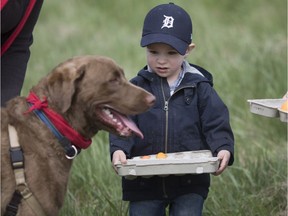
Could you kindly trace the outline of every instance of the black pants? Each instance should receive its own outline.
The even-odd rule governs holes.
[[[32,33],[35,25],[38,19],[39,14],[44,0],[37,0],[34,7],[23,28],[19,34],[11,45],[6,52],[2,55],[1,60],[1,106],[5,106],[5,103],[12,98],[18,95],[20,95],[24,80],[26,72],[27,64],[29,60],[30,54],[29,48],[33,42],[33,37]],[[1,12],[1,45],[6,41],[22,18],[29,2],[29,0],[9,0]]]

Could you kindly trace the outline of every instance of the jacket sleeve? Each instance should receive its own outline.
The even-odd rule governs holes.
[[[227,150],[231,153],[231,157],[228,165],[232,165],[234,161],[234,137],[232,129],[230,125],[229,114],[228,109],[216,92],[213,87],[212,87],[207,83],[204,82],[199,84],[197,89],[199,109],[202,127],[202,133],[205,135],[206,142],[215,156],[221,150]]]
[[[110,133],[109,135],[110,151],[110,155],[112,159],[112,157],[114,152],[118,150],[122,150],[126,155],[127,158],[131,158],[131,151],[133,147],[134,139],[133,137],[129,137],[127,138],[118,136]],[[129,81],[137,86],[137,78],[135,78],[131,80]],[[135,117],[131,117],[132,120],[136,123]]]
[[[133,147],[136,142],[135,139],[136,139],[134,136],[126,138],[115,135],[114,135],[110,133],[109,135],[110,151],[111,159],[113,154],[116,150],[121,150],[125,153],[127,158],[131,158],[131,154]],[[141,76],[137,76],[132,79],[129,81],[135,85],[139,86],[143,86],[144,85],[144,81],[142,77]],[[136,125],[138,125],[137,120],[137,115],[135,116],[130,116],[130,118],[134,121]]]
[[[110,151],[111,158],[112,158],[113,153],[118,150],[122,150],[126,155],[127,159],[128,158],[132,157],[130,156],[131,150],[133,146],[133,139],[132,137],[128,138],[121,137],[110,133],[109,135]]]

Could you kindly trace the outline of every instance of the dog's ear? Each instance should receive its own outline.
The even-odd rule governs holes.
[[[55,106],[63,113],[67,111],[71,105],[74,93],[75,93],[76,87],[76,83],[82,78],[84,74],[86,69],[86,65],[82,65],[82,66],[78,68],[69,66],[67,67],[59,67],[55,69],[54,70],[49,78],[48,83],[48,89],[50,98]]]

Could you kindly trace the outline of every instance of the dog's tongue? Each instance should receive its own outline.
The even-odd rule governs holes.
[[[122,121],[122,123],[126,125],[130,130],[134,132],[134,134],[138,136],[142,139],[144,138],[143,134],[142,133],[135,123],[132,120],[125,116],[120,115],[118,116]]]

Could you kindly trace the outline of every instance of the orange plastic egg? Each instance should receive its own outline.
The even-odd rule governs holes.
[[[288,100],[286,100],[281,106],[281,110],[288,112]]]
[[[150,156],[149,155],[145,155],[140,157],[142,159],[150,159]]]
[[[163,159],[167,158],[167,155],[165,153],[161,152],[159,152],[156,156],[157,159]]]

